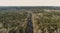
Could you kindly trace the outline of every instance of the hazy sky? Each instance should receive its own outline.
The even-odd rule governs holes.
[[[0,6],[60,6],[60,0],[0,0]]]
[[[20,0],[0,0],[0,6],[20,6]]]

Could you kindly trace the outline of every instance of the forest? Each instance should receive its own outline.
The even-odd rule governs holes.
[[[25,7],[21,7],[23,8],[17,7],[13,7],[11,8],[2,8],[0,11],[0,33],[60,33],[60,8],[54,7],[29,7],[31,8],[27,7],[29,8]]]

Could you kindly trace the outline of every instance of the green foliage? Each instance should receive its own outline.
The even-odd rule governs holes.
[[[27,13],[23,12],[24,13],[20,14],[21,12],[20,13],[16,13],[12,12],[13,13],[9,12],[5,12],[4,14],[0,14],[0,22],[3,24],[4,28],[8,28],[9,27],[10,28],[18,26],[23,24],[26,20],[25,20],[27,17]]]
[[[34,22],[38,25],[36,26],[40,26],[39,29],[48,28],[46,29],[51,29],[53,26],[54,30],[56,28],[60,28],[60,12],[44,12],[46,11],[42,12],[42,18],[39,14],[38,18],[36,18],[36,22]],[[37,13],[37,15],[38,15],[38,14]]]

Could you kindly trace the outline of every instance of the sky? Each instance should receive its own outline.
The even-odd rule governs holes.
[[[0,0],[0,6],[60,6],[60,0]]]
[[[0,0],[0,6],[20,6],[20,0]]]

